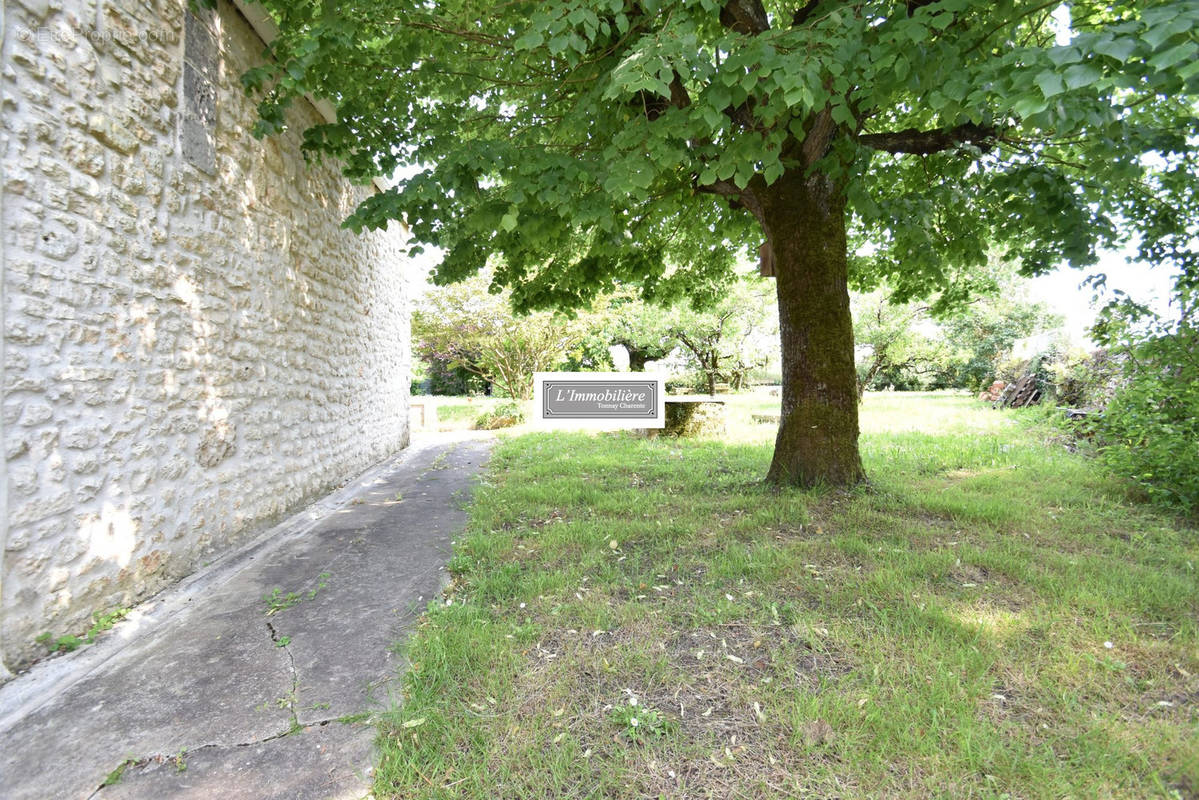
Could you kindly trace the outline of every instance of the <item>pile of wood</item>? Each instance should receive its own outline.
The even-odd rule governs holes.
[[[1007,385],[1003,380],[996,380],[991,384],[989,388],[984,390],[979,394],[978,399],[984,401],[994,403],[998,401],[1004,389]]]
[[[998,397],[993,403],[993,407],[1014,408],[1020,408],[1037,404],[1043,396],[1036,375],[1028,374],[1013,383],[1006,386]]]

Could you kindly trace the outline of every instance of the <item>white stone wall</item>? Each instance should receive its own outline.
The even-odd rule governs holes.
[[[409,327],[399,229],[358,237],[338,225],[370,188],[349,186],[330,164],[306,166],[299,152],[299,129],[321,120],[307,103],[292,110],[293,132],[264,142],[249,135],[255,112],[237,78],[261,56],[264,45],[236,10],[224,3],[208,23],[219,46],[211,81],[217,93],[209,175],[184,153],[186,0],[9,0],[3,3],[3,209],[3,499],[6,509],[0,577],[0,663],[19,668],[42,651],[34,638],[86,631],[92,613],[129,605],[195,569],[200,563],[408,444]]]

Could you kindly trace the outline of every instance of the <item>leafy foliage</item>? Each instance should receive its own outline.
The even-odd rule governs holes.
[[[569,320],[549,312],[537,312],[521,317],[515,316],[506,292],[493,292],[486,275],[479,275],[456,285],[430,288],[413,316],[413,335],[418,353],[430,363],[442,363],[469,371],[492,383],[506,396],[521,399],[531,399],[533,372],[551,369],[565,360],[568,351],[583,337],[583,325],[576,320]]]
[[[1097,422],[1103,458],[1120,474],[1132,478],[1150,497],[1199,513],[1199,338],[1194,327],[1147,341],[1137,346],[1128,362],[1131,379],[1118,390]]]
[[[494,430],[517,425],[525,419],[525,410],[521,404],[514,402],[506,402],[488,410],[478,417],[475,423],[476,428],[482,430]]]
[[[462,367],[454,366],[448,361],[437,357],[427,350],[417,346],[417,360],[412,367],[412,394],[422,394],[458,396],[483,393],[486,389],[486,381],[476,374]]]
[[[697,309],[684,305],[676,306],[665,320],[665,326],[670,335],[679,345],[686,364],[705,379],[708,393],[715,393],[716,382],[728,382],[733,390],[747,387],[750,372],[765,366],[777,350],[778,321],[769,286],[755,277],[745,277],[731,285],[722,299],[710,308]]]
[[[625,347],[629,356],[629,368],[634,371],[643,370],[647,361],[656,361],[667,357],[679,344],[670,326],[670,315],[667,309],[655,304],[645,302],[628,290],[623,290],[609,298],[606,313],[602,316],[603,324],[596,331],[596,335],[602,339],[604,346],[617,345]]]
[[[1193,222],[1193,95],[1199,83],[1199,5],[1191,0],[1070,4],[1071,38],[1058,44],[1052,4],[1014,0],[982,4],[961,0],[840,3],[824,2],[563,0],[485,5],[465,2],[266,0],[282,31],[270,49],[275,59],[244,74],[243,83],[261,96],[259,133],[281,130],[286,106],[305,91],[336,102],[339,120],[304,132],[307,150],[343,159],[348,174],[361,179],[414,169],[396,188],[366,200],[348,221],[357,230],[406,216],[417,242],[445,248],[438,280],[457,280],[478,270],[492,253],[503,254],[494,276],[521,309],[584,304],[621,283],[639,283],[647,296],[715,298],[727,279],[736,248],[761,241],[753,213],[756,196],[784,175],[815,169],[843,188],[856,237],[878,247],[856,266],[866,284],[887,277],[902,300],[949,288],[946,302],[972,291],[971,268],[983,264],[989,242],[1001,242],[1029,274],[1065,260],[1077,265],[1092,262],[1097,248],[1123,239],[1127,222],[1151,250]]]
[[[1123,361],[1123,380],[1103,412],[1091,425],[1105,460],[1120,474],[1133,479],[1151,498],[1186,509],[1193,514],[1199,513],[1199,327],[1195,318],[1199,307],[1199,259],[1193,251],[1194,242],[1180,238],[1161,252],[1164,266],[1176,269],[1171,315],[1158,314],[1117,291],[1104,309],[1093,335],[1108,346],[1109,350]]]
[[[890,290],[884,286],[867,293],[851,296],[851,308],[853,313],[855,341],[861,354],[857,364],[859,399],[867,389],[907,389],[920,388],[924,378],[929,375],[943,372],[951,349],[933,328],[928,305],[921,301],[893,302]]]
[[[852,296],[855,338],[862,354],[858,362],[859,389],[933,389],[951,387],[978,390],[995,378],[1018,340],[1052,328],[1061,321],[1042,304],[1030,301],[1023,279],[1011,265],[993,258],[973,278],[975,296],[967,302],[945,302],[942,295],[929,301],[901,300],[887,283],[867,293]]]
[[[941,316],[938,322],[946,338],[956,348],[946,375],[947,385],[978,390],[995,378],[1001,361],[1009,355],[1018,340],[1050,330],[1061,324],[1061,317],[1051,313],[1044,304],[1031,301],[1023,280],[1008,265],[992,264],[988,269],[992,284],[982,291],[971,301]]]

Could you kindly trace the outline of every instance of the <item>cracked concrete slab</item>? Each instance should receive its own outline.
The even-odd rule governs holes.
[[[333,798],[363,796],[368,790],[373,728],[336,722],[340,718],[394,705],[400,661],[392,647],[443,585],[451,537],[466,521],[462,506],[489,451],[491,440],[439,436],[419,443],[341,492],[336,503],[323,501],[186,585],[145,614],[144,631],[117,629],[97,654],[75,653],[40,666],[0,689],[0,781],[5,799],[68,798],[254,797]],[[100,787],[108,774],[129,761],[118,783]],[[173,758],[183,751],[186,770],[178,769]]]
[[[97,800],[139,800],[143,798],[172,798],[180,800],[349,800],[362,797],[372,763],[373,726],[365,724],[343,724],[332,722],[267,741],[238,747],[209,747],[153,759],[126,767],[119,780],[96,793]]]

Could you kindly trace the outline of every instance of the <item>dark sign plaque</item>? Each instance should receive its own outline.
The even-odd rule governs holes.
[[[642,373],[538,373],[535,377],[535,413],[539,422],[548,423],[578,424],[584,427],[661,427],[663,423],[663,382],[661,376]]]

